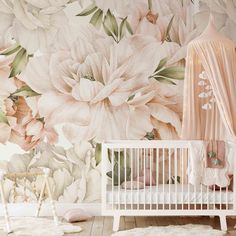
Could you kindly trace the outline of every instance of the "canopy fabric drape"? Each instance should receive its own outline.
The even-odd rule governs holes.
[[[223,140],[236,141],[236,60],[235,47],[232,41],[231,41],[216,31],[211,17],[206,29],[199,37],[189,43],[187,52],[185,78],[184,93],[183,119],[182,132],[182,139],[197,140]]]

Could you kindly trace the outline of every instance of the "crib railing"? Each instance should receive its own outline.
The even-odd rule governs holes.
[[[102,148],[102,210],[104,215],[112,215],[117,212],[122,215],[133,215],[140,214],[140,210],[145,215],[217,215],[218,210],[223,210],[229,215],[235,212],[235,194],[229,187],[223,188],[216,186],[205,186],[201,184],[198,186],[194,186],[189,183],[188,176],[188,170],[190,158],[190,145],[189,141],[166,140],[156,141],[126,141],[114,141],[103,143]]]

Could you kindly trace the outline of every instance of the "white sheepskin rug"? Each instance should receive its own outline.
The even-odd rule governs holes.
[[[125,231],[122,231],[112,234],[112,236],[163,236],[212,236],[222,236],[226,234],[223,231],[215,230],[210,226],[204,225],[188,224],[186,225],[174,225],[159,227],[158,226],[145,228],[137,228]]]
[[[76,226],[69,223],[62,223],[60,222],[58,226],[55,225],[53,219],[46,218],[26,217],[10,217],[11,227],[13,230],[12,236],[62,236],[66,234],[64,233],[78,233],[83,230],[80,226]],[[0,221],[0,230],[4,230],[5,228],[5,222],[2,218]]]

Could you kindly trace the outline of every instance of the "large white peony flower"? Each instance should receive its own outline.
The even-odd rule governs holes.
[[[186,54],[186,48],[188,43],[197,36],[197,31],[194,24],[193,17],[193,8],[190,0],[182,1],[174,1],[170,0],[162,1],[163,0],[150,1],[152,2],[151,6],[148,6],[148,1],[142,0],[138,0],[130,5],[130,12],[128,18],[130,24],[134,33],[138,37],[153,37],[156,41],[161,42],[165,41],[165,40],[177,43],[180,46],[175,55],[170,61],[170,63],[175,63],[185,58]]]
[[[44,50],[47,48],[53,47],[54,43],[59,42],[62,38],[67,25],[67,19],[65,14],[63,11],[64,5],[70,1],[68,0],[51,1],[47,0],[42,1],[30,0],[0,0],[0,33],[5,33],[4,37],[9,34],[23,47],[27,50],[28,54],[31,54],[38,50]]]
[[[65,123],[64,130],[68,138],[73,142],[80,140],[90,140],[94,138],[98,141],[106,139],[125,139],[130,137],[138,139],[143,138],[147,132],[151,132],[152,128],[148,110],[144,107],[137,108],[133,111],[127,102],[130,96],[134,94],[136,90],[148,84],[149,82],[148,77],[154,70],[161,58],[158,50],[153,50],[153,47],[161,49],[162,45],[155,42],[142,49],[136,50],[130,42],[125,40],[115,45],[110,39],[99,34],[93,28],[89,28],[85,33],[80,35],[73,44],[69,46],[69,49],[59,51],[50,55],[30,59],[30,60],[25,72],[21,77],[31,88],[42,95],[39,101],[39,112],[48,125],[54,125],[60,123]],[[134,134],[130,133],[129,126],[132,126]],[[131,125],[130,120],[134,121]],[[148,62],[144,64],[144,60]]]

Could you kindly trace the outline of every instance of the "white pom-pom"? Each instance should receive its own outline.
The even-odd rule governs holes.
[[[206,82],[202,80],[201,79],[198,83],[199,86],[203,86],[206,85]]]
[[[206,92],[203,92],[199,94],[198,97],[203,98],[205,98],[209,96]]]
[[[207,103],[203,105],[202,108],[202,109],[206,110],[210,110],[212,107],[213,106],[209,103]]]

